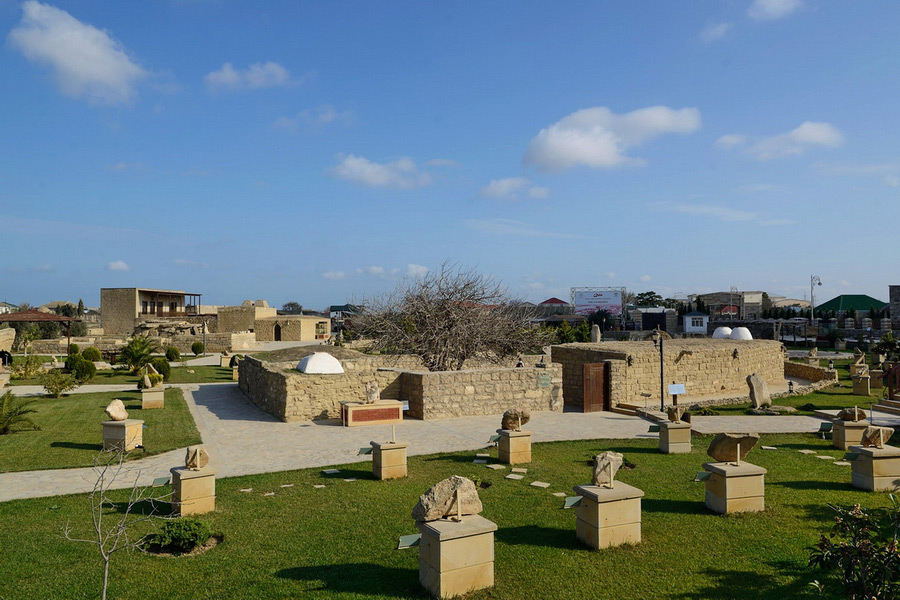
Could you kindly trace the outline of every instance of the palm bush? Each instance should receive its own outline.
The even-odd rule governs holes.
[[[147,336],[134,336],[128,342],[122,350],[120,357],[121,362],[129,366],[132,373],[137,374],[152,358],[153,353],[159,351],[160,349],[156,342]]]
[[[10,389],[0,399],[0,435],[10,434],[18,431],[31,430],[39,430],[40,426],[35,423],[31,418],[26,416],[31,413],[36,413],[36,410],[28,407],[34,400],[17,399],[12,394]]]

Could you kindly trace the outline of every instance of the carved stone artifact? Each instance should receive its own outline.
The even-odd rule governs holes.
[[[148,363],[146,366],[147,372],[148,374],[152,374],[159,375],[159,373],[156,369],[152,364]]]
[[[622,454],[610,451],[606,451],[595,457],[592,483],[596,486],[613,487],[613,483],[617,472],[622,466],[624,459]]]
[[[867,415],[865,411],[856,407],[852,408],[846,408],[840,411],[837,415],[837,420],[857,422],[867,419]]]
[[[681,421],[681,418],[684,412],[684,407],[680,406],[669,406],[666,410],[669,421],[677,423]]]
[[[119,399],[113,399],[105,409],[105,412],[111,421],[123,421],[128,419],[128,415],[123,402]]]
[[[192,470],[200,470],[208,464],[209,456],[207,452],[203,446],[193,446],[187,448],[185,460],[185,468]]]
[[[708,449],[707,454],[715,460],[719,462],[736,462],[744,459],[747,454],[759,441],[759,434],[749,434],[719,433],[712,441]],[[738,447],[739,446],[740,454],[738,457]]]
[[[766,381],[760,375],[753,373],[747,377],[747,382],[749,387],[751,404],[753,408],[760,408],[767,405],[771,405],[771,399]]]
[[[380,400],[380,390],[377,382],[373,381],[366,382],[365,388],[366,396],[365,400],[366,404],[371,404],[375,403]]]
[[[864,447],[868,447],[883,448],[894,432],[894,429],[889,427],[875,426],[869,426],[864,431],[862,436],[861,445]]]
[[[483,508],[474,482],[466,478],[455,475],[437,483],[421,496],[417,504],[412,511],[412,517],[419,522],[433,521],[449,516],[479,514]],[[457,497],[461,506],[457,510]]]
[[[521,429],[521,425],[524,425],[530,421],[530,411],[525,408],[515,408],[505,411],[502,417],[501,429],[508,430],[517,431]]]

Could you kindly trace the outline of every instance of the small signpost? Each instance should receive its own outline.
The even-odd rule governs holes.
[[[685,384],[673,384],[668,385],[668,390],[669,394],[673,396],[673,404],[677,406],[678,402],[678,395],[682,395],[686,394],[685,388]]]

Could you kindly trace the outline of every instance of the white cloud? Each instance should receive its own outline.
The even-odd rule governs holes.
[[[626,151],[654,138],[669,133],[690,133],[699,129],[701,122],[700,111],[695,108],[672,109],[664,106],[653,106],[618,115],[604,107],[595,107],[576,111],[550,126],[541,130],[531,141],[523,160],[525,164],[533,165],[542,170],[555,171],[571,168],[579,165],[594,168],[613,168],[628,165],[644,165],[645,161],[625,155]]]
[[[466,221],[466,225],[470,228],[494,235],[512,235],[530,237],[561,238],[581,238],[584,236],[568,233],[562,233],[538,230],[523,222],[507,219],[494,219],[482,220],[475,219]]]
[[[406,276],[413,278],[422,278],[428,273],[429,269],[424,266],[416,264],[408,264],[406,271]]]
[[[302,111],[293,117],[280,117],[272,124],[272,128],[292,131],[298,129],[301,123],[321,126],[336,123],[350,124],[354,118],[353,112],[349,110],[340,111],[329,105],[325,104],[313,109],[307,109]]]
[[[606,273],[607,278],[612,279],[613,279],[616,277],[616,273],[612,271],[610,271]]]
[[[755,213],[746,211],[733,209],[725,206],[682,203],[654,203],[654,207],[659,210],[712,218],[716,220],[727,222],[741,222],[754,223],[761,226],[789,225],[795,223],[793,219],[782,218],[772,219],[764,218]]]
[[[533,186],[529,180],[525,178],[518,177],[493,180],[487,185],[482,188],[480,192],[482,196],[496,198],[517,199],[520,192],[524,192],[529,198],[536,199],[543,199],[549,196],[549,188],[537,186]]]
[[[530,188],[527,193],[529,198],[538,199],[544,199],[549,197],[550,190],[546,187],[535,186]]]
[[[643,275],[639,278],[641,282],[647,282],[651,281],[651,277],[650,276],[645,274],[646,275]]]
[[[750,154],[761,161],[803,154],[811,148],[820,147],[834,148],[842,145],[844,138],[842,133],[830,123],[806,121],[792,131],[774,136],[754,138],[738,134],[731,134],[722,136],[716,141],[716,145],[722,148],[731,149],[742,147]]]
[[[803,7],[803,0],[754,0],[747,10],[748,14],[753,20],[760,21],[776,20],[788,16]]]
[[[277,63],[269,61],[265,63],[255,63],[244,69],[235,69],[231,63],[227,62],[218,70],[207,74],[204,79],[210,91],[240,91],[274,87],[282,87],[294,83],[287,69]]]
[[[326,279],[333,280],[340,280],[345,278],[346,274],[341,271],[328,271],[323,273],[322,272],[322,277]]]
[[[136,97],[136,84],[149,74],[129,58],[123,46],[106,32],[77,20],[64,10],[32,0],[22,3],[23,17],[19,25],[10,32],[7,39],[12,46],[17,49],[29,60],[50,66],[57,84],[64,94],[73,97],[86,97],[91,103],[112,105],[130,102]]]
[[[128,264],[121,260],[111,262],[107,264],[107,270],[115,272],[127,272],[131,270],[131,268]]]
[[[420,171],[412,159],[406,157],[402,157],[395,161],[387,163],[378,163],[370,161],[364,157],[350,154],[346,156],[338,155],[339,164],[332,168],[330,172],[335,177],[368,187],[384,187],[402,189],[412,189],[428,185],[432,180],[431,175],[426,172]]]
[[[878,178],[886,185],[890,187],[900,187],[900,162],[887,163],[865,164],[834,164],[818,163],[812,167],[817,171],[825,175],[834,176],[848,176],[869,177]]]
[[[701,42],[710,43],[719,40],[725,37],[732,27],[732,24],[727,22],[712,24],[703,29],[700,34]]]

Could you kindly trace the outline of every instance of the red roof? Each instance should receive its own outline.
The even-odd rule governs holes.
[[[0,322],[65,322],[80,321],[75,317],[69,317],[58,315],[51,313],[47,313],[37,310],[26,310],[0,315]]]
[[[556,297],[552,297],[540,303],[540,305],[545,305],[549,304],[558,305],[565,305],[570,304]]]

